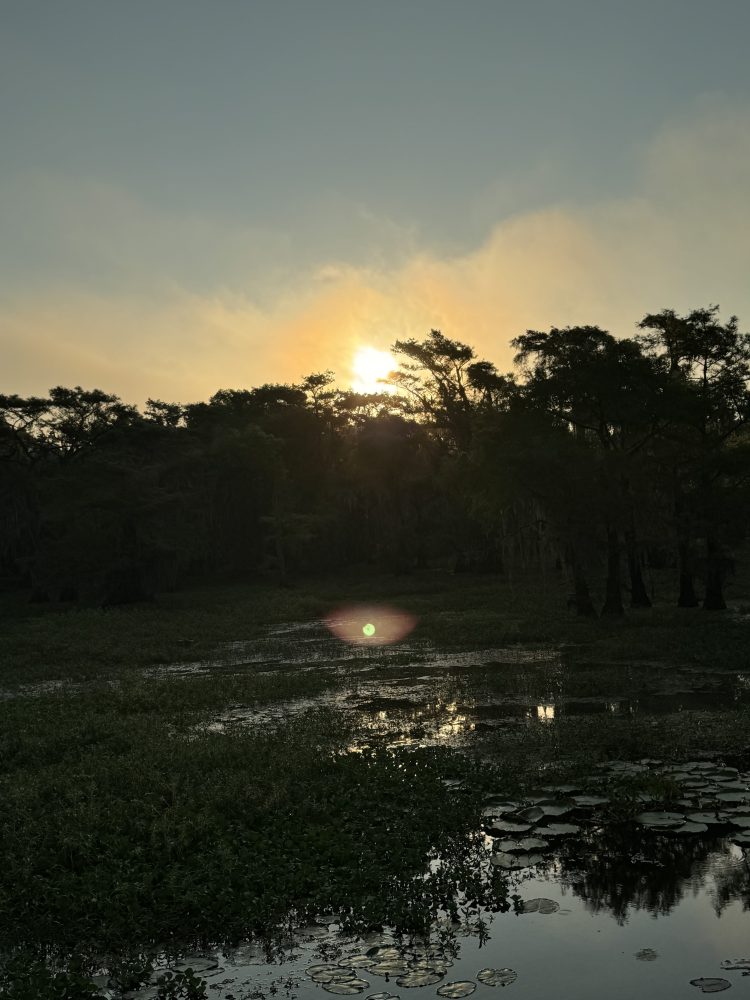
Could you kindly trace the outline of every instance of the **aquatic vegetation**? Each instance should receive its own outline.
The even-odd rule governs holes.
[[[484,985],[495,986],[506,986],[512,984],[518,978],[517,974],[514,970],[507,968],[498,969],[488,968],[484,968],[477,973],[477,980]]]
[[[750,959],[746,958],[742,959],[726,960],[721,963],[721,968],[727,970],[739,970],[743,971],[743,974],[750,974]]]
[[[445,973],[428,970],[415,969],[408,971],[397,978],[396,983],[400,988],[409,988],[429,986],[438,983],[443,977]]]
[[[654,950],[650,948],[644,948],[636,952],[634,957],[640,961],[651,962],[658,959],[658,953]]]
[[[701,978],[689,981],[691,985],[695,986],[704,993],[711,993],[723,991],[730,988],[731,984],[728,980],[717,978]]]
[[[470,996],[476,989],[476,984],[469,981],[455,981],[457,982],[447,983],[439,987],[436,992],[439,996],[450,998],[450,1000],[459,1000],[464,997]]]
[[[543,855],[539,854],[528,854],[520,853],[514,854],[501,852],[492,855],[490,859],[492,865],[510,871],[520,870],[526,868],[532,867],[544,861]]]
[[[285,651],[295,636],[311,644],[317,625],[271,635],[250,612],[245,631],[236,631],[237,608],[219,608],[218,621],[248,638],[230,648],[216,621],[206,631],[211,642],[176,647],[176,628],[188,625],[189,614],[178,611],[155,655],[189,664],[220,650],[225,666],[197,674],[143,676],[148,642],[167,615],[157,607],[146,611],[130,670],[113,656],[93,683],[94,657],[108,646],[94,614],[61,625],[55,643],[77,645],[81,669],[62,653],[50,675],[78,677],[77,686],[45,689],[0,704],[0,795],[16,822],[0,833],[6,865],[0,875],[0,930],[10,951],[0,964],[20,982],[37,975],[35,1000],[69,983],[94,983],[94,956],[109,956],[92,989],[120,981],[123,991],[146,987],[178,990],[190,966],[198,979],[213,974],[193,951],[247,940],[268,958],[263,946],[304,928],[328,941],[327,920],[352,933],[389,927],[416,934],[435,927],[436,914],[448,919],[447,935],[488,935],[487,916],[513,908],[520,913],[555,913],[517,891],[538,873],[553,873],[595,906],[618,913],[642,890],[647,904],[667,912],[692,860],[711,842],[728,851],[750,846],[750,777],[747,760],[730,754],[750,742],[750,714],[741,703],[729,710],[649,715],[585,714],[587,702],[569,711],[563,690],[605,692],[615,678],[631,700],[653,675],[665,686],[666,667],[581,663],[546,646],[511,647],[492,665],[465,648],[429,661],[426,652],[446,624],[434,595],[413,593],[407,602],[422,619],[407,649],[376,661],[303,662]],[[332,967],[328,980],[311,978],[324,991],[356,996],[404,978],[404,989],[447,982],[450,954],[427,955],[387,939],[372,950],[364,940],[343,955],[325,954],[315,964]],[[603,624],[574,623],[589,655],[625,655],[628,642],[655,638],[664,648],[669,628],[624,623],[617,647]],[[497,614],[469,607],[467,620],[487,652],[511,636],[512,628],[497,632]],[[599,848],[611,866],[624,864],[622,899],[608,895],[606,877],[592,860]],[[278,621],[294,603],[322,618],[320,594],[281,596],[271,615]],[[274,671],[247,659],[257,638],[272,659]],[[673,658],[685,657],[700,629],[674,640]],[[708,660],[711,647],[698,637],[695,658]],[[671,815],[671,822],[636,823],[648,814]],[[467,635],[459,615],[451,618],[454,638]],[[495,986],[511,983],[516,973],[501,968]],[[555,716],[538,717],[536,704],[555,705]],[[20,679],[29,644],[13,660]],[[93,628],[91,658],[82,647],[88,627]],[[565,629],[553,619],[548,632],[564,639]],[[38,636],[55,636],[43,615]],[[220,731],[209,728],[218,717],[233,719]],[[76,971],[69,956],[78,951],[84,960]],[[271,598],[261,600],[262,614],[271,614]],[[483,714],[486,729],[469,729]],[[25,972],[12,961],[25,953]]]
[[[520,913],[538,913],[548,915],[559,911],[559,903],[553,900],[545,898],[533,898],[522,902],[520,909]]]
[[[342,995],[355,995],[363,992],[370,986],[369,982],[353,976],[346,979],[332,980],[322,986],[326,992]]]

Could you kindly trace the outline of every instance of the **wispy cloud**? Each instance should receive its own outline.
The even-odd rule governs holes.
[[[397,338],[424,335],[432,326],[471,344],[502,368],[510,365],[509,339],[528,328],[593,322],[626,336],[643,313],[667,306],[682,310],[715,301],[750,325],[750,240],[750,110],[714,97],[663,129],[646,148],[630,195],[589,204],[559,204],[505,218],[493,227],[488,213],[487,238],[471,252],[447,256],[422,247],[410,226],[363,216],[363,238],[368,231],[381,250],[367,257],[308,260],[302,272],[275,266],[289,254],[288,239],[193,219],[178,220],[167,240],[162,218],[137,205],[119,204],[117,227],[89,249],[93,261],[115,255],[110,271],[127,266],[142,245],[153,278],[145,292],[136,286],[84,291],[69,281],[6,294],[0,305],[3,391],[41,391],[54,384],[95,384],[137,401],[149,395],[182,400],[204,398],[218,388],[298,379],[310,371],[333,367],[345,383],[352,354],[358,343],[385,348]],[[61,239],[89,246],[91,226],[75,227],[93,204],[82,196],[78,210],[57,208]],[[176,253],[181,242],[202,276],[194,282],[187,264],[158,260]],[[198,247],[216,256],[212,288]],[[246,274],[266,275],[266,294],[257,293]],[[110,213],[118,198],[103,196]],[[387,233],[387,253],[378,241]]]

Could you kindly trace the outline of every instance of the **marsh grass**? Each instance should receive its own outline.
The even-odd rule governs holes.
[[[1,832],[0,932],[6,951],[47,957],[48,962],[76,960],[79,966],[93,968],[97,957],[238,940],[253,935],[272,935],[291,919],[304,923],[321,913],[335,914],[350,927],[394,926],[423,931],[440,906],[449,907],[472,848],[469,833],[478,827],[480,792],[448,790],[445,776],[465,779],[472,766],[454,754],[432,750],[345,752],[351,733],[347,719],[336,711],[312,711],[261,732],[239,728],[220,734],[194,728],[194,722],[214,696],[204,678],[13,700],[3,705],[0,792],[8,818]],[[425,879],[426,859],[437,850],[452,863]]]
[[[205,724],[230,705],[292,704],[358,682],[346,669],[299,669],[280,662],[272,673],[241,664],[209,675],[144,677],[143,668],[212,656],[221,642],[264,635],[269,625],[316,618],[351,600],[388,600],[419,617],[413,639],[444,649],[495,648],[522,642],[565,650],[562,661],[458,668],[443,671],[434,688],[455,701],[485,692],[543,697],[562,683],[567,697],[635,693],[680,672],[742,671],[750,665],[746,623],[730,617],[661,607],[617,621],[582,622],[568,615],[562,595],[495,581],[425,577],[381,581],[328,581],[295,590],[241,587],[169,595],[154,605],[105,611],[32,606],[4,596],[0,686],[17,695],[23,685],[72,678],[74,686],[0,701],[0,851],[0,933],[13,980],[0,978],[0,994],[16,1000],[86,996],[80,983],[104,956],[112,969],[137,978],[155,952],[280,933],[278,929],[328,912],[354,928],[394,926],[414,931],[426,928],[438,909],[454,907],[458,885],[475,897],[503,902],[505,886],[480,877],[475,837],[484,795],[511,797],[546,780],[584,780],[598,761],[649,756],[670,760],[697,753],[750,754],[750,712],[742,709],[662,715],[557,717],[552,724],[512,723],[478,735],[470,755],[435,749],[347,751],[353,736],[351,713],[322,708],[278,717],[278,722],[214,732]],[[376,667],[375,678],[408,682],[414,675],[409,655]],[[438,851],[445,863],[430,873],[426,863]],[[622,802],[637,799],[633,788],[622,787]]]
[[[575,650],[577,660],[593,663],[662,663],[703,666],[719,663],[726,669],[750,669],[750,650],[746,641],[748,623],[740,618],[659,604],[653,610],[628,613],[623,619],[580,620],[568,611],[563,583],[554,580],[541,588],[536,580],[509,581],[492,577],[464,578],[438,573],[410,577],[350,578],[305,582],[292,589],[250,584],[165,594],[152,604],[107,609],[66,605],[30,604],[26,595],[0,595],[0,681],[3,687],[57,679],[89,680],[186,660],[199,661],[215,656],[221,643],[235,639],[251,640],[264,634],[270,625],[319,619],[335,608],[352,603],[382,601],[399,606],[418,618],[413,641],[429,641],[442,650],[511,646],[518,643],[545,645]],[[278,636],[278,652],[287,648],[288,636]]]

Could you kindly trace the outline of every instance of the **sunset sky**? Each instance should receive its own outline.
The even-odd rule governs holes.
[[[628,336],[644,312],[718,303],[750,329],[750,4],[745,0],[312,0],[0,0],[0,392],[42,393],[55,384],[96,386],[138,403],[149,396],[188,402],[224,389],[297,379],[329,367],[348,386],[357,347],[387,348],[396,338],[423,337],[432,328],[469,343],[503,370],[510,366],[509,340],[526,329],[589,322]]]

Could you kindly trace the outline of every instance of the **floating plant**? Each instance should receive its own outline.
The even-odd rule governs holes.
[[[361,993],[371,985],[364,980],[358,978],[354,978],[345,982],[331,983],[323,985],[323,989],[329,993],[341,995],[355,995]]]
[[[447,983],[439,987],[436,992],[439,996],[451,998],[449,1000],[459,1000],[464,997],[470,996],[476,989],[476,984],[470,981],[457,981],[455,982]]]
[[[513,854],[504,852],[492,855],[490,859],[492,865],[507,870],[519,870],[534,866],[544,861],[544,857],[540,854],[536,853],[532,854]]]
[[[680,813],[662,811],[664,812],[646,812],[639,814],[636,818],[636,822],[645,827],[663,828],[667,828],[679,826],[684,823],[686,818],[684,814]]]
[[[720,978],[698,978],[700,979],[691,980],[690,984],[699,988],[704,993],[711,993],[723,991],[730,988],[731,984],[728,980]]]
[[[443,977],[444,973],[431,972],[426,970],[412,970],[401,976],[396,981],[398,986],[404,988],[411,988],[429,986],[438,983]]]
[[[520,912],[525,913],[538,913],[547,915],[559,911],[559,903],[551,899],[539,897],[524,901],[520,908]]]
[[[477,973],[477,980],[484,985],[493,986],[506,986],[512,984],[517,979],[518,975],[515,971],[509,968],[493,969],[495,968],[484,968]]]

